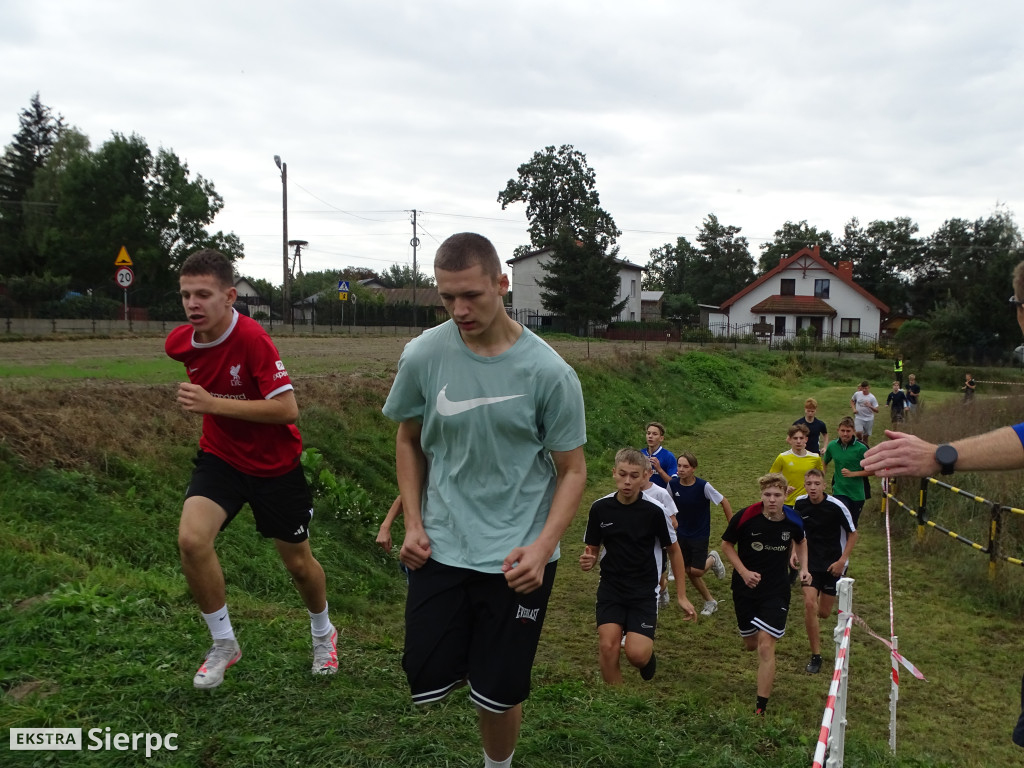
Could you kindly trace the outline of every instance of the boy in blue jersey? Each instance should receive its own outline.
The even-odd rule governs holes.
[[[788,572],[791,545],[800,564],[799,576],[801,584],[810,584],[810,575],[806,569],[807,552],[802,519],[784,503],[788,480],[782,474],[768,474],[760,478],[761,501],[742,510],[733,516],[723,536],[722,549],[734,568],[732,588],[738,626],[746,651],[758,651],[757,695],[755,714],[764,715],[775,679],[775,648],[777,640],[785,634],[791,593]]]
[[[665,426],[659,422],[649,422],[645,429],[646,448],[641,452],[651,459],[652,471],[650,478],[652,482],[664,488],[668,485],[659,472],[659,466],[670,477],[676,473],[676,457],[663,446],[665,435]]]
[[[728,500],[704,479],[696,477],[697,459],[692,453],[683,450],[677,458],[677,475],[669,478],[668,487],[675,505],[677,528],[676,532],[685,563],[687,576],[704,599],[701,615],[710,616],[718,609],[718,603],[712,596],[702,577],[709,570],[713,571],[718,579],[723,579],[727,573],[718,551],[709,550],[711,525],[710,514],[710,503],[721,504],[727,525],[732,516],[732,509]]]
[[[451,319],[407,344],[383,412],[398,423],[396,465],[406,534],[399,557],[410,570],[403,663],[415,704],[436,701],[465,683],[476,708],[487,768],[509,767],[522,723],[522,703],[529,695],[531,670],[559,555],[559,540],[579,506],[587,477],[582,446],[586,440],[582,391],[575,373],[547,344],[506,314],[502,300],[510,286],[492,243],[476,233],[449,236],[439,247],[434,262],[436,286]]]
[[[591,507],[584,539],[586,546],[580,558],[581,569],[589,572],[598,561],[601,547],[605,547],[605,556],[600,559],[601,578],[598,589],[596,611],[599,640],[599,660],[602,677],[606,683],[615,685],[623,682],[619,661],[621,640],[625,631],[624,649],[628,661],[639,670],[644,681],[653,678],[656,668],[653,643],[658,614],[657,590],[662,566],[660,562],[663,548],[680,573],[685,567],[666,510],[659,504],[647,498],[643,489],[648,482],[649,460],[644,454],[633,449],[622,449],[616,455],[613,475],[617,491],[596,501]],[[695,619],[695,611],[685,594],[685,580],[679,578],[676,582],[677,601],[687,620]]]

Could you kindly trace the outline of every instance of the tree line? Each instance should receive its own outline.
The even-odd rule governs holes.
[[[1015,318],[1003,294],[1014,266],[1024,258],[1024,243],[1011,211],[999,206],[989,216],[977,219],[949,218],[932,235],[920,236],[918,225],[906,216],[863,224],[851,217],[840,237],[802,221],[785,223],[762,245],[756,261],[740,226],[722,223],[712,212],[703,220],[692,243],[685,236],[652,250],[642,284],[644,290],[663,290],[663,316],[682,322],[696,322],[699,303],[717,306],[800,249],[815,245],[827,263],[851,262],[854,281],[889,306],[890,315],[914,318],[907,326],[907,344],[917,349],[934,349],[963,361],[1007,359],[1019,336]],[[611,215],[601,208],[594,173],[583,154],[569,145],[537,151],[497,196],[503,208],[514,202],[526,202],[531,244],[517,249],[517,254],[549,247],[553,251],[541,283],[543,304],[548,311],[569,316],[575,327],[606,322],[623,308],[615,302],[619,271],[617,239],[621,234]]]
[[[19,114],[19,128],[0,158],[0,282],[6,286],[6,295],[0,295],[0,313],[11,312],[13,303],[29,310],[50,304],[50,311],[70,316],[90,316],[98,305],[115,312],[120,307],[121,289],[114,283],[114,261],[122,245],[130,255],[135,278],[131,291],[131,304],[148,308],[152,319],[179,319],[182,313],[178,296],[178,271],[186,256],[208,246],[223,251],[237,267],[244,254],[243,244],[234,233],[210,232],[211,223],[225,204],[211,180],[192,174],[187,164],[168,148],[151,149],[143,136],[116,133],[94,150],[88,137],[43,103],[38,92]],[[352,269],[295,275],[294,296],[309,296],[336,287],[338,279],[378,278],[387,287],[412,285],[411,268],[396,264],[379,275],[371,270]],[[265,280],[252,280],[262,299],[279,309],[281,289]],[[418,285],[429,285],[433,281],[420,274]],[[363,298],[374,301],[369,292]]]
[[[76,293],[121,298],[113,279],[113,260],[122,244],[132,256],[137,282],[132,291],[133,304],[153,308],[154,317],[178,318],[177,273],[184,258],[199,247],[217,247],[237,264],[245,250],[237,235],[208,229],[225,203],[210,180],[194,174],[171,149],[151,150],[144,137],[115,133],[98,147],[35,96],[19,116],[20,127],[0,159],[0,281],[6,284],[8,296],[0,296],[0,312],[9,311],[12,298],[31,305]],[[718,305],[757,277],[805,246],[817,246],[827,262],[852,261],[854,280],[890,307],[890,314],[915,318],[915,333],[948,354],[967,360],[1007,355],[1017,337],[1015,319],[1001,297],[1013,266],[1024,257],[1021,234],[1011,212],[999,206],[989,216],[977,219],[949,218],[932,235],[920,236],[918,224],[905,217],[862,224],[852,217],[839,237],[801,221],[785,221],[755,259],[740,226],[724,223],[709,212],[691,243],[685,236],[651,250],[642,288],[664,291],[664,317],[683,322],[695,321],[698,304]],[[577,329],[608,323],[626,304],[618,299],[620,230],[601,204],[595,174],[584,153],[568,144],[535,152],[496,196],[501,207],[525,203],[530,243],[516,249],[515,256],[547,248],[549,252],[540,286],[543,307]],[[332,289],[338,279],[378,278],[385,286],[429,285],[431,279],[396,263],[382,274],[353,268],[296,276],[292,295],[301,297]],[[281,288],[263,280],[253,280],[263,299],[278,308]]]

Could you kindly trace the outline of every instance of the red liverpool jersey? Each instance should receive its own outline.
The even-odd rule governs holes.
[[[219,339],[206,343],[196,342],[191,325],[180,326],[171,331],[164,343],[167,356],[183,363],[190,382],[200,386],[215,397],[245,400],[268,399],[293,388],[289,375],[272,340],[259,323],[234,311],[231,325]],[[296,467],[302,448],[301,436],[295,425],[264,424],[226,417],[204,414],[200,448],[219,457],[246,474],[268,477],[284,474]]]

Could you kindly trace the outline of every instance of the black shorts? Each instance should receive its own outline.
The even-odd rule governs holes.
[[[826,595],[837,596],[837,584],[838,578],[834,576],[826,570],[824,571],[811,571],[810,573],[812,580],[811,586],[819,592]]]
[[[755,590],[742,586],[733,589],[734,606],[740,635],[746,638],[761,630],[778,639],[785,635],[791,591],[787,589],[760,594]]]
[[[622,627],[625,632],[634,632],[653,639],[657,623],[658,609],[658,600],[653,590],[645,590],[639,593],[627,594],[607,585],[603,579],[598,588],[596,607],[596,622],[599,627],[604,624],[616,624]]]
[[[273,538],[289,543],[300,543],[308,538],[313,509],[312,495],[300,464],[283,475],[272,477],[258,477],[241,472],[219,457],[200,450],[193,462],[195,466],[185,495],[186,499],[197,495],[212,500],[225,510],[227,517],[220,530],[225,529],[247,502],[252,510],[258,532],[265,538]]]
[[[697,539],[699,538],[679,537],[678,541],[684,561],[687,567],[694,568],[701,571],[705,570],[705,567],[709,552],[709,538]]]
[[[866,500],[853,500],[846,496],[836,494],[836,498],[840,500],[847,508],[850,512],[855,527],[859,526],[859,519]]]
[[[420,568],[410,572],[405,618],[406,634],[402,665],[407,677],[414,703],[423,704],[439,700],[464,682],[469,682],[471,699],[475,705],[495,713],[507,712],[529,696],[532,667],[558,562],[547,563],[542,586],[529,594],[519,594],[508,586],[504,574],[487,573],[445,565],[431,559]]]

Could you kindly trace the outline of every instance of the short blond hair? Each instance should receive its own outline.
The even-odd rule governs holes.
[[[762,494],[767,488],[778,487],[785,493],[788,489],[788,482],[784,475],[780,473],[769,473],[759,478],[758,483]]]
[[[618,451],[615,456],[615,466],[622,464],[639,467],[645,470],[649,470],[651,466],[649,457],[640,451],[632,448],[625,448]]]
[[[809,398],[805,400],[804,405],[805,409],[810,409],[817,410],[818,406],[817,400],[813,398]]]

